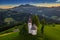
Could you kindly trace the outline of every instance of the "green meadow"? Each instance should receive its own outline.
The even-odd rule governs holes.
[[[55,25],[57,26],[53,27],[51,25],[49,26],[45,26],[44,31],[44,40],[60,40],[60,25]],[[0,34],[0,40],[19,40],[19,32],[9,32],[11,33]],[[20,40],[22,40],[21,38]]]
[[[60,40],[60,25],[56,25],[55,27],[49,26],[51,27],[46,26],[44,30],[45,34],[45,36],[46,40]]]

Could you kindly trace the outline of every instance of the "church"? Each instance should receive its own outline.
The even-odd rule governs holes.
[[[32,21],[31,15],[28,20],[28,33],[32,35],[37,35],[37,28],[36,24],[33,24]]]

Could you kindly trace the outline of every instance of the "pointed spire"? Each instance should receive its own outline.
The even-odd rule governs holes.
[[[28,21],[30,23],[32,23],[32,20],[30,15]]]

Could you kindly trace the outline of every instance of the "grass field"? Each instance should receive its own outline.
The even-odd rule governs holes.
[[[9,33],[1,35],[0,36],[0,40],[18,40],[16,39],[18,35],[18,32],[12,32],[14,33]]]
[[[45,39],[46,40],[60,40],[60,25],[56,25],[56,27],[54,27],[48,26],[50,27],[46,26],[45,25],[44,33],[45,37],[44,35]],[[0,35],[0,40],[18,40],[19,32],[13,32],[9,33]]]
[[[46,40],[60,40],[60,25],[56,25],[55,27],[51,27],[50,25],[50,27],[46,26],[44,30],[45,34],[45,36]]]

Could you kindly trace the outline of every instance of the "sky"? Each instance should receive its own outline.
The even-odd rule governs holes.
[[[23,4],[33,4],[37,6],[60,6],[60,0],[0,0],[0,8],[11,8],[18,5]]]

